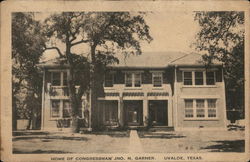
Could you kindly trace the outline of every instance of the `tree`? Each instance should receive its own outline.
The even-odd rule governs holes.
[[[230,109],[234,108],[239,109],[244,109],[244,12],[230,11],[226,11],[224,12],[196,12],[195,19],[200,25],[200,30],[197,34],[196,41],[195,45],[197,50],[204,52],[203,59],[207,65],[212,64],[214,60],[220,61],[224,64],[225,84],[226,88],[227,108]],[[244,116],[244,110],[242,114]]]
[[[13,129],[16,129],[16,122],[18,115],[20,118],[20,114],[17,112],[24,111],[22,117],[26,117],[29,118],[30,122],[36,123],[37,119],[37,115],[39,112],[41,101],[42,78],[40,74],[39,70],[36,66],[43,52],[45,40],[41,35],[41,26],[37,20],[36,22],[33,18],[34,15],[31,13],[23,13],[17,12],[12,14],[12,91]],[[31,104],[37,104],[37,106],[26,106]],[[37,124],[33,124],[32,127],[35,128]],[[34,112],[32,113],[28,113],[28,116],[26,112]],[[26,99],[27,95],[29,99]]]
[[[81,85],[77,94],[76,94],[74,81],[75,79],[74,69],[71,48],[80,44],[87,44],[91,50],[88,52],[90,55],[90,79],[89,86],[91,93],[91,121],[93,130],[98,128],[97,105],[97,97],[103,90],[102,84],[103,80],[103,71],[107,65],[119,61],[115,56],[117,50],[123,51],[125,53],[132,53],[141,54],[140,40],[145,40],[149,42],[153,39],[149,34],[149,27],[146,23],[143,17],[143,13],[137,13],[133,14],[128,12],[66,12],[63,13],[55,14],[49,17],[46,21],[47,26],[46,31],[48,38],[55,38],[63,43],[65,47],[65,51],[63,54],[58,47],[50,47],[46,49],[56,49],[60,57],[65,57],[69,66],[68,85],[72,111],[72,124],[73,130],[75,133],[78,129],[77,115],[78,109],[81,101],[81,97],[84,93],[83,87]]]

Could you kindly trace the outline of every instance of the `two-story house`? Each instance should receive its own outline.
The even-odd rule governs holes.
[[[131,56],[126,59],[121,59],[119,64],[111,66],[109,71],[105,74],[104,85],[105,97],[98,97],[98,123],[103,127],[144,127],[148,126],[153,127],[167,127],[174,128],[175,130],[192,128],[225,129],[226,125],[225,85],[224,84],[222,63],[215,63],[209,67],[205,67],[201,60],[201,55],[192,53],[188,54],[176,52],[162,52],[160,53],[144,53],[139,56]],[[70,123],[71,109],[66,85],[67,71],[67,66],[61,64],[59,59],[53,59],[38,65],[43,68],[44,75],[43,83],[42,126],[43,129],[57,129],[58,119],[67,119]],[[82,107],[79,113],[81,117],[90,121],[91,113],[90,104],[88,101],[88,94],[82,97]]]

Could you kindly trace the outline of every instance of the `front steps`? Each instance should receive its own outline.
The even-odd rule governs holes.
[[[154,126],[150,128],[149,127],[149,131],[174,131],[174,127],[172,126]]]

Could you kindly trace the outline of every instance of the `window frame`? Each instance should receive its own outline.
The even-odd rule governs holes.
[[[60,111],[61,107],[61,100],[59,99],[51,99],[50,102],[50,118],[52,119],[56,119],[60,118],[61,114],[61,109]],[[55,116],[54,118],[53,113],[53,109],[52,111],[53,107],[53,102],[55,101],[59,101],[59,105],[58,116]]]
[[[72,109],[70,101],[68,98],[63,98],[65,99],[50,99],[50,120],[66,119],[71,119],[71,115],[70,117],[64,117],[64,111],[63,113],[64,109],[64,104],[62,104],[66,101],[68,101],[70,106],[71,112],[72,114]],[[55,100],[59,101],[59,116],[57,117],[52,117],[52,102]],[[82,112],[83,114],[84,109],[83,111],[84,107],[82,107]],[[82,105],[84,101],[85,102],[83,99],[82,101]],[[84,117],[82,114],[82,119]]]
[[[106,88],[114,87],[114,73],[106,73],[104,76],[104,82],[103,86]],[[106,86],[106,76],[107,74],[112,76],[112,86]]]
[[[193,76],[193,72],[191,71],[183,71],[182,75],[183,74],[182,78],[183,76],[183,85],[188,86],[193,86],[194,84],[193,83],[194,81]],[[185,78],[184,80],[185,72],[187,73],[187,72],[191,73],[191,84],[184,84],[185,82],[184,83]]]
[[[216,71],[214,70],[208,70],[210,71],[196,69],[192,70],[186,70],[185,69],[181,70],[182,72],[182,83],[183,87],[215,87],[216,85]],[[191,85],[185,84],[183,83],[185,83],[184,80],[184,73],[186,72],[191,72],[192,78],[192,83]],[[196,82],[195,73],[196,72],[202,72],[203,76],[203,83],[202,85],[198,85],[194,82]],[[214,74],[214,84],[207,84],[207,76],[206,78],[207,72],[213,72]]]
[[[126,88],[141,88],[142,86],[142,72],[125,72],[125,83],[124,84]],[[140,76],[140,86],[135,86],[135,74],[139,74]],[[131,84],[131,86],[127,86],[126,82],[127,84],[127,74],[131,74],[132,79],[131,77],[132,86]]]
[[[185,98],[184,101],[184,120],[214,120],[218,119],[218,99],[216,98]],[[197,109],[200,109],[197,106],[197,100],[204,100],[204,117],[197,117]],[[192,109],[193,111],[193,117],[186,117],[186,114],[185,110],[188,109]],[[208,105],[208,100],[215,100],[215,108],[209,108]],[[193,107],[191,108],[186,108],[186,100],[192,100],[193,102]],[[209,109],[214,109],[215,111],[215,116],[213,117],[209,117]]]
[[[207,77],[204,76],[204,72],[202,71],[194,71],[192,75],[193,78],[194,76],[194,84],[195,86],[199,86],[206,85],[205,80],[203,80]],[[197,80],[201,80],[202,78],[202,84],[197,84]],[[197,73],[201,73],[201,77],[200,78],[196,76]]]
[[[153,87],[162,87],[163,85],[163,72],[152,72],[152,81]],[[154,81],[154,77],[155,75],[159,75],[159,73],[161,78],[161,82],[160,86],[155,86]]]
[[[205,71],[205,73],[206,79],[205,77],[206,81],[205,79],[206,85],[211,86],[217,85],[216,84],[216,72],[214,71]],[[214,84],[208,84],[207,81],[207,77],[208,79],[207,74],[209,72],[213,72],[214,76],[213,78],[214,80]]]
[[[68,75],[68,74],[67,70],[49,70],[49,71],[51,74],[50,83],[51,81],[51,86],[54,87],[67,87],[67,85],[64,85],[64,74]],[[60,73],[60,84],[58,85],[53,85],[53,73]],[[66,78],[67,80],[67,77]]]

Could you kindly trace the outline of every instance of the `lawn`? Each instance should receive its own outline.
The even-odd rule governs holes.
[[[207,131],[201,130],[203,131],[191,131],[159,132],[142,132],[144,131],[138,133],[145,152],[150,153],[170,153],[174,152],[178,153],[197,152],[244,152],[244,146],[245,148],[244,139],[244,131]]]
[[[13,153],[53,153],[51,154],[60,153],[124,153],[128,152],[129,136],[129,131],[121,131],[117,132],[113,131],[111,132],[99,132],[88,134],[75,134],[59,132],[55,133],[49,132],[20,132],[14,133],[13,138]]]
[[[22,132],[17,132],[13,133],[13,153],[21,154],[24,153],[92,153],[127,153],[131,152],[131,145],[133,148],[133,143],[130,143],[130,131],[113,131],[97,132],[89,134],[75,134],[59,132],[47,132],[37,131],[29,132],[26,131]],[[229,131],[207,131],[204,130],[200,131],[174,131],[164,132],[160,131],[156,132],[138,131],[139,138],[136,138],[142,147],[142,151],[146,153],[170,153],[177,152],[175,153],[200,152],[244,152],[244,131],[237,130]],[[133,136],[137,136],[137,132]]]

